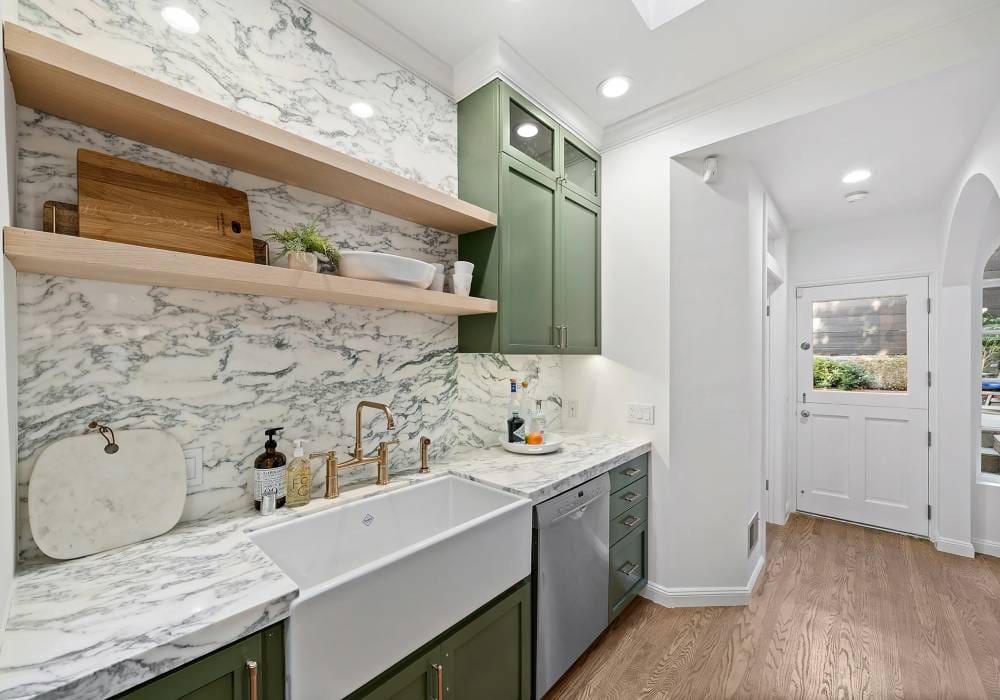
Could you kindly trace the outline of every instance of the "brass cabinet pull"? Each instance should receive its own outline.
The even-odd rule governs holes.
[[[636,468],[628,468],[621,473],[627,477],[631,477],[636,475],[640,473],[640,470]]]
[[[631,576],[636,569],[638,568],[639,564],[630,562],[627,562],[618,570],[622,573],[627,576]]]
[[[561,328],[560,338],[561,340],[561,347],[564,349],[568,347],[568,325],[562,325]]]
[[[624,520],[622,524],[623,524],[627,527],[632,528],[642,520],[641,518],[634,515],[630,515],[629,517]]]
[[[258,665],[256,661],[252,660],[246,662],[246,668],[248,672],[249,684],[249,700],[258,700]]]
[[[444,670],[442,664],[436,664],[432,667],[436,670],[437,692],[437,696],[436,700],[443,700],[444,686]]]
[[[625,500],[630,503],[635,501],[640,495],[634,492],[630,492],[621,497]]]

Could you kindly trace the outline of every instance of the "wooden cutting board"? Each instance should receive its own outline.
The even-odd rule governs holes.
[[[79,149],[77,159],[79,206],[79,236],[249,262],[255,260],[247,196],[241,191],[85,149]]]
[[[33,538],[42,552],[56,559],[77,558],[151,538],[170,530],[179,521],[186,497],[186,468],[181,446],[170,434],[159,430],[124,430],[116,432],[117,453],[105,453],[105,439],[97,432],[60,440],[46,447],[39,455],[30,478],[28,492],[29,521]]]

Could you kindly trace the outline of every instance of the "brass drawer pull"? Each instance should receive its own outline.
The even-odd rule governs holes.
[[[630,468],[623,471],[622,474],[627,477],[631,477],[639,474],[641,470],[636,468]]]
[[[638,568],[639,564],[630,562],[626,562],[618,571],[622,573],[627,576],[631,576],[636,569]]]
[[[622,520],[622,524],[630,528],[634,527],[637,524],[642,521],[642,518],[634,515],[631,515],[623,521]]]
[[[630,503],[634,502],[635,500],[639,498],[639,494],[634,492],[630,492],[621,497],[625,500]]]
[[[444,700],[443,696],[444,692],[444,672],[443,665],[439,664],[435,664],[433,667],[436,672],[437,694],[436,700]]]
[[[249,682],[249,700],[258,700],[258,665],[256,661],[252,660],[246,662],[246,668],[248,672]]]

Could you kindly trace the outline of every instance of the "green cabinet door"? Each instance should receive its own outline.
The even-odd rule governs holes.
[[[406,663],[400,668],[394,669],[391,676],[370,690],[366,689],[361,696],[366,700],[441,700],[438,695],[439,675],[443,688],[444,670],[440,665],[440,647],[434,647],[429,651]]]
[[[250,700],[252,664],[256,664],[257,696],[259,700],[281,700],[284,691],[277,695],[266,694],[266,689],[275,687],[266,676],[268,671],[265,667],[263,634],[256,634],[169,673],[144,685],[118,696],[121,700]],[[283,668],[280,684],[283,689]]]
[[[561,151],[562,163],[561,176],[563,185],[572,191],[586,198],[596,204],[600,204],[600,159],[597,152],[565,130],[561,130],[562,147]]]
[[[555,322],[556,266],[559,209],[558,202],[558,187],[555,182],[534,169],[505,154],[501,158],[501,227],[502,243],[501,272],[503,292],[499,311],[501,326],[501,353],[552,353],[557,345]]]
[[[441,643],[441,658],[444,669],[444,699],[449,700],[529,700],[531,691],[531,585],[523,586],[465,625]]]
[[[559,226],[558,247],[557,304],[556,316],[559,329],[561,354],[599,354],[601,341],[600,320],[600,208],[590,200],[562,186],[559,192]]]
[[[505,83],[500,82],[498,86],[500,101],[500,135],[503,152],[530,166],[552,180],[558,180],[562,157],[561,148],[562,142],[560,126],[540,109]]]

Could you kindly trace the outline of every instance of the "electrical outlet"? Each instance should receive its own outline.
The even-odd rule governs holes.
[[[655,421],[654,414],[654,406],[651,404],[643,404],[631,403],[627,405],[627,422],[640,424],[653,425]]]
[[[579,400],[573,399],[568,401],[567,406],[567,417],[570,419],[576,419],[578,415],[579,405]]]
[[[202,485],[203,479],[203,447],[188,448],[183,450],[187,476],[187,486],[189,487]]]

